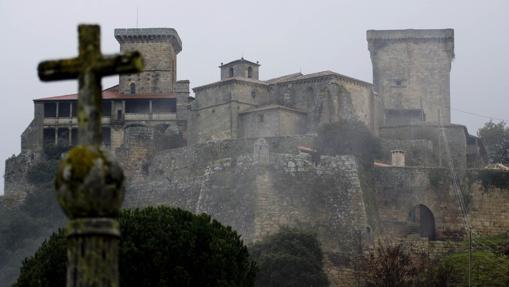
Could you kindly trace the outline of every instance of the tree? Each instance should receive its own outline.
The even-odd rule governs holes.
[[[205,214],[195,215],[184,210],[165,207],[150,207],[143,209],[124,210],[119,219],[121,230],[119,269],[121,286],[254,286],[256,267],[254,263],[250,261],[248,251],[241,240],[239,235],[229,227],[225,227]],[[21,270],[21,274],[15,286],[29,287],[34,286],[42,287],[47,286],[63,286],[61,282],[65,280],[66,266],[60,262],[66,262],[66,245],[64,236],[62,231],[51,236],[41,247],[32,258],[26,259]]]
[[[270,287],[275,286],[281,287],[290,286],[296,287],[313,286],[317,287],[324,286],[328,286],[328,281],[323,269],[323,265],[322,261],[323,257],[320,244],[315,234],[296,229],[288,228],[283,228],[277,233],[267,237],[250,248],[251,253],[259,268],[256,280],[256,286]]]
[[[315,143],[318,154],[329,155],[343,155],[347,154],[356,156],[364,166],[371,166],[374,160],[381,156],[381,144],[378,138],[373,135],[363,122],[355,119],[343,120],[339,122],[331,123],[322,125],[317,131],[318,135]]]
[[[412,286],[417,276],[418,271],[410,256],[402,244],[390,245],[386,246],[380,243],[376,250],[368,255],[364,263],[364,270],[366,270],[366,274],[365,278],[367,287],[379,287],[400,286],[398,287]]]
[[[478,130],[478,135],[481,139],[486,149],[488,154],[488,158],[490,163],[498,163],[509,164],[509,128],[504,121],[496,123],[489,121],[483,127]]]

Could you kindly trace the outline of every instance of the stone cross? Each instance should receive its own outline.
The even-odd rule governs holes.
[[[111,56],[102,56],[100,49],[100,27],[96,25],[80,25],[78,29],[79,35],[79,56],[71,59],[41,62],[38,67],[39,78],[43,81],[79,79],[78,117],[79,131],[79,145],[70,150],[61,160],[55,182],[57,197],[59,203],[70,220],[66,228],[68,246],[67,255],[67,287],[118,287],[118,241],[120,237],[119,224],[117,220],[124,196],[123,174],[122,169],[109,153],[102,146],[102,128],[101,124],[102,98],[101,77],[110,75],[141,72],[143,68],[142,56],[137,52]]]
[[[41,62],[38,67],[39,78],[43,81],[51,81],[73,79],[79,79],[79,85],[78,114],[79,124],[79,144],[102,144],[101,109],[102,92],[101,81],[102,77],[111,75],[141,72],[143,68],[142,58],[138,52],[133,52],[119,55],[107,56],[102,55],[100,49],[100,27],[97,25],[81,25],[78,27],[79,37],[79,56],[75,58],[61,60]]]

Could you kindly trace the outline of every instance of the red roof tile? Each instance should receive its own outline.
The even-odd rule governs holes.
[[[176,98],[175,93],[171,94],[147,94],[125,95],[119,93],[118,85],[117,85],[104,90],[103,89],[102,98],[108,100],[134,99],[172,99]],[[34,100],[35,102],[40,101],[52,101],[73,100],[77,100],[79,94],[68,94],[70,95],[55,96],[36,99]]]

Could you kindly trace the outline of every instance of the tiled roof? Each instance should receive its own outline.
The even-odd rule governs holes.
[[[303,74],[299,72],[298,73],[294,73],[282,76],[276,78],[270,79],[266,81],[269,84],[274,84],[280,82],[282,82],[297,78],[298,77],[303,76]]]
[[[176,98],[175,93],[169,94],[147,94],[125,95],[119,93],[118,84],[114,86],[107,89],[103,90],[102,94],[102,98],[106,100],[134,99],[171,99]],[[35,102],[42,101],[50,101],[73,100],[77,100],[79,94],[68,94],[70,95],[55,96],[36,99],[34,100]]]
[[[240,58],[242,59],[239,59],[229,62],[225,64],[221,64],[220,68],[221,67],[223,67],[238,63],[239,62],[244,63],[248,63],[253,65],[260,66],[260,65],[261,64],[257,63],[244,59],[245,58]]]
[[[323,71],[315,73],[307,74],[296,77],[290,77],[286,79],[282,79],[276,82],[269,84],[275,84],[287,82],[302,81],[315,78],[333,76],[347,81],[351,81],[365,86],[371,86],[372,84],[367,82],[346,76],[332,71],[326,70],[328,71]]]
[[[205,89],[216,86],[222,85],[228,83],[238,82],[243,83],[248,83],[261,85],[266,86],[267,84],[266,82],[258,80],[248,78],[238,77],[233,77],[231,78],[226,78],[226,79],[215,82],[201,86],[193,88],[193,91],[197,92],[197,91]]]

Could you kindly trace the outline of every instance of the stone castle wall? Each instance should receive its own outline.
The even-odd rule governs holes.
[[[316,232],[322,244],[329,267],[335,270],[343,268],[352,268],[350,259],[358,255],[360,242],[368,241],[371,236],[367,231],[369,230],[357,163],[352,156],[321,157],[320,162],[315,162],[309,154],[298,153],[297,146],[306,145],[311,147],[313,136],[272,138],[253,140],[249,139],[224,141],[164,151],[154,155],[148,165],[148,172],[144,178],[129,182],[125,203],[127,207],[166,204],[179,207],[199,213],[206,212],[224,224],[231,226],[240,233],[246,242],[250,243],[277,231],[280,226],[297,226]],[[294,153],[280,153],[288,150]]]
[[[384,236],[394,238],[405,238],[416,231],[409,219],[410,211],[418,205],[424,205],[432,212],[435,221],[436,239],[441,240],[463,240],[466,235],[466,223],[464,213],[467,215],[473,230],[477,235],[493,235],[506,233],[509,229],[509,188],[507,184],[509,177],[509,173],[500,171],[486,170],[468,170],[460,172],[442,168],[392,167],[375,168],[376,205]],[[502,183],[494,183],[489,178],[494,178]],[[461,203],[465,207],[462,212]]]
[[[469,212],[469,216],[473,231],[477,234],[490,235],[500,234],[509,232],[509,173],[495,170],[486,170],[472,169],[468,174],[470,181],[466,202]]]
[[[455,169],[464,170],[467,166],[467,159],[466,155],[467,149],[467,141],[468,133],[465,127],[460,125],[450,125],[423,124],[419,125],[384,126],[380,128],[380,137],[384,139],[393,140],[411,141],[416,140],[423,140],[430,141],[432,145],[432,155],[428,155],[432,167],[448,167],[452,164]],[[428,147],[421,152],[429,151],[429,145]]]

